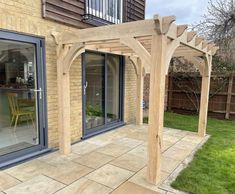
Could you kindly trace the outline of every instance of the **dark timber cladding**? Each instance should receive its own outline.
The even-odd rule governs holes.
[[[43,16],[44,18],[53,20],[72,25],[80,28],[84,28],[91,27],[91,25],[83,22],[82,20],[85,13],[85,0],[42,0],[43,4]]]
[[[132,21],[141,20],[145,19],[145,0],[123,0],[123,20],[124,22],[128,22]]]

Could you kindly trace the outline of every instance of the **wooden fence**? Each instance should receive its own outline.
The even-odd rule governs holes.
[[[166,77],[166,88],[165,109],[171,111],[179,113],[187,114],[191,114],[195,113],[199,110],[200,102],[201,79],[198,74],[185,74],[175,73]],[[208,113],[210,117],[213,117],[223,119],[228,119],[235,120],[235,73],[233,73],[217,76],[211,76],[211,82],[210,93]],[[144,94],[144,99],[146,106],[148,106],[149,76],[148,74],[145,79]]]

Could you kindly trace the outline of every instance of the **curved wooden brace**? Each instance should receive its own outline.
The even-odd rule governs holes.
[[[180,41],[176,39],[174,40],[170,43],[167,45],[167,49],[165,50],[167,50],[166,57],[166,67],[165,74],[167,75],[170,64],[170,62],[175,51],[180,45]]]
[[[219,48],[220,47],[216,46],[212,48],[212,53],[210,54],[215,55],[216,53],[219,49]]]
[[[148,66],[149,68],[152,62],[151,60],[151,56],[150,54],[139,41],[132,37],[123,37],[121,38],[120,39],[120,43],[121,43],[125,45],[131,49],[136,53],[143,63],[143,64],[147,70]]]
[[[212,50],[212,48],[216,45],[213,43],[209,43],[211,44],[208,44],[207,48],[207,52],[210,52],[208,51]]]
[[[139,68],[137,64],[137,59],[138,58],[134,57],[129,56],[128,58],[134,67],[136,75],[138,76],[139,74]]]
[[[204,76],[209,76],[211,74],[212,64],[212,55],[210,55],[206,54],[205,57],[205,62],[204,73],[203,71]]]
[[[171,25],[175,20],[176,22],[176,18],[175,16],[171,16],[161,17],[159,15],[155,15],[154,18],[154,20],[156,28],[155,28],[158,34],[163,34],[163,35],[167,34],[168,30],[169,31]]]
[[[197,67],[198,67],[199,71],[201,76],[203,76],[203,70],[205,66],[205,60],[204,60],[201,58],[193,56],[184,56],[184,58],[188,61],[192,63]]]
[[[51,34],[55,41],[58,46],[60,43],[61,43],[62,39],[61,33],[58,32],[54,30],[52,32],[51,30]]]
[[[68,73],[70,69],[71,65],[76,58],[81,54],[84,52],[84,44],[82,43],[77,43],[73,45],[69,50],[66,56],[64,57],[63,62],[63,71],[64,73]]]

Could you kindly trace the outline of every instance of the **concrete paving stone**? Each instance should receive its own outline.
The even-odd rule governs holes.
[[[168,173],[172,173],[181,162],[182,161],[177,160],[167,157],[162,156],[162,167],[161,165],[162,170]]]
[[[71,153],[67,155],[63,155],[58,152],[54,152],[50,154],[47,154],[47,155],[37,158],[37,159],[44,162],[54,166],[61,164],[66,164],[64,163],[69,162],[76,158],[80,156],[79,154]]]
[[[164,142],[163,140],[162,148],[162,152],[166,151],[168,149],[175,144],[170,141],[165,140]]]
[[[112,144],[109,144],[96,150],[97,152],[101,153],[115,157],[118,157],[123,154],[131,150],[131,148],[126,146],[116,144],[110,143]]]
[[[103,185],[91,180],[85,178],[81,178],[70,185],[61,190],[55,193],[58,194],[108,194],[112,192],[112,189],[109,188]]]
[[[203,138],[198,136],[199,135],[196,134],[192,135],[187,135],[181,140],[184,140],[188,142],[192,142],[198,144],[201,142],[202,142]]]
[[[147,166],[147,160],[142,157],[140,157],[136,155],[130,153],[126,153],[128,154],[125,154],[117,158],[111,162],[109,163],[111,164],[122,168],[125,169],[136,172],[143,168],[146,164]]]
[[[175,143],[181,139],[181,138],[170,135],[166,135],[164,136],[163,134],[163,142],[166,141],[168,141],[174,144]]]
[[[16,185],[22,182],[20,182],[20,181],[4,172],[0,172],[0,192]]]
[[[134,174],[133,172],[108,164],[106,164],[106,165],[98,169],[86,176],[86,178],[87,178],[94,181],[104,185],[111,188],[115,189],[116,188],[124,182]]]
[[[162,154],[162,156],[171,158],[177,160],[181,160],[181,161],[185,159],[191,152],[190,150],[181,149],[173,146],[173,147],[170,148]]]
[[[45,175],[58,181],[68,185],[82,177],[93,171],[94,169],[78,164],[74,162],[68,162],[65,164],[63,164],[55,166],[55,167],[53,166],[49,169],[48,170],[43,172]]]
[[[159,184],[163,182],[170,174],[162,171],[161,174],[161,180],[158,185],[156,185],[151,184],[148,182],[147,181],[147,167],[144,168],[138,172],[132,177],[127,181],[129,181],[141,186],[160,193],[162,194],[167,192],[159,188],[158,187]]]
[[[143,131],[137,131],[133,132],[127,135],[127,137],[134,139],[135,139],[143,141],[147,141],[147,133]]]
[[[133,149],[129,152],[127,152],[143,158],[147,159],[148,150],[147,149],[147,144],[143,144],[139,146],[137,146],[137,147]]]
[[[116,140],[116,141],[113,142],[114,144],[123,145],[128,147],[133,148],[139,145],[144,143],[143,141],[134,139],[132,138],[124,137],[126,138],[121,138]]]
[[[89,143],[85,141],[84,142],[80,142],[76,144],[75,143],[72,147],[72,152],[76,154],[85,154],[93,151],[97,149],[98,147],[99,149],[99,146],[95,144]]]
[[[65,185],[50,178],[42,175],[39,175],[27,181],[10,188],[4,191],[7,194],[43,194],[41,193],[47,194],[51,194],[65,187]]]
[[[84,155],[82,155],[74,159],[73,161],[80,164],[96,169],[100,167],[114,159],[116,159],[113,157],[102,153],[96,152],[92,152]]]
[[[112,194],[161,194],[159,193],[154,191],[141,186],[131,182],[128,181],[126,182],[119,187],[114,191],[113,190]]]
[[[42,161],[36,160],[32,160],[27,162],[26,162],[8,169],[4,171],[14,177],[21,181],[25,181],[36,176],[41,174],[46,171],[50,170],[53,166],[50,165]]]
[[[191,151],[195,149],[196,148],[198,144],[197,143],[183,140],[182,140],[178,142],[174,145],[175,148],[186,149],[187,150],[191,150]]]

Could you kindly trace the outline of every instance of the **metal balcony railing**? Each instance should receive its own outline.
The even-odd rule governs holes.
[[[85,3],[85,7],[86,13],[84,16],[84,20],[91,23],[98,24],[96,25],[115,24],[122,23],[122,9],[123,5],[122,4],[122,0],[86,0]]]

